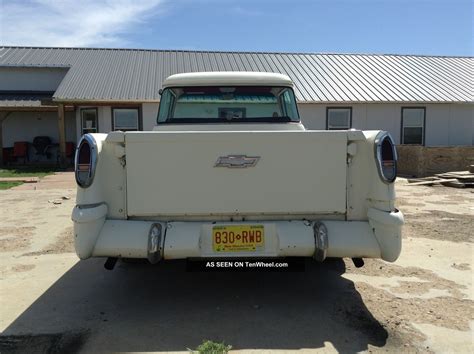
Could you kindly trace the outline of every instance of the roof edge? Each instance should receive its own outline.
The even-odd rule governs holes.
[[[123,48],[101,47],[54,47],[32,46],[0,46],[0,49],[41,49],[64,50],[107,50],[112,51],[161,52],[175,52],[198,53],[224,53],[247,54],[274,54],[307,55],[337,55],[346,56],[350,55],[367,56],[379,56],[402,57],[428,57],[451,58],[455,58],[474,59],[474,56],[448,55],[409,54],[391,53],[346,53],[324,52],[292,52],[270,51],[249,51],[227,50],[208,50],[164,49],[134,48]]]
[[[4,64],[0,64],[0,68],[37,68],[44,69],[42,68],[49,69],[62,69],[67,70],[71,68],[73,64],[22,64],[18,64],[6,63]]]
[[[439,104],[459,104],[474,105],[474,101],[303,101],[297,99],[297,103],[299,104],[338,105],[375,104],[397,104],[416,105]],[[60,97],[53,97],[53,102],[61,103],[82,104],[88,105],[99,104],[103,105],[106,104],[128,105],[148,103],[157,104],[161,101],[158,99],[150,99],[146,100],[142,99],[134,100],[106,99],[80,99]]]

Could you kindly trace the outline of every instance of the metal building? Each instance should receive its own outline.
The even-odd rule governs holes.
[[[423,147],[474,146],[474,57],[459,57],[388,55],[227,52],[112,49],[72,48],[2,47],[0,52],[0,147],[7,150],[13,148],[15,142],[32,142],[36,136],[50,136],[52,156],[40,156],[30,151],[30,161],[47,161],[70,154],[68,142],[74,144],[84,132],[108,132],[115,129],[149,130],[153,127],[157,115],[161,83],[168,76],[175,73],[202,71],[260,71],[285,73],[296,83],[296,94],[303,123],[310,129],[381,129],[389,131],[397,144]],[[472,149],[466,149],[469,160]]]

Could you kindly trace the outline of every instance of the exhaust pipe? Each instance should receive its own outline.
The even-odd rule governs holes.
[[[364,264],[365,264],[363,259],[361,258],[352,258],[353,263],[356,268],[360,268],[364,266]]]
[[[114,257],[108,257],[104,265],[104,268],[108,270],[113,270],[117,262],[118,258]]]
[[[313,257],[316,261],[321,262],[325,260],[327,254],[328,246],[328,231],[326,227],[323,223],[318,221],[314,223],[313,228],[314,235],[315,241],[315,251]]]

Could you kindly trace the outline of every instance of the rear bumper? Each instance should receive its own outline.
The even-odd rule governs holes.
[[[257,223],[265,226],[265,248],[258,252],[233,252],[216,254],[212,249],[211,231],[214,224],[207,222],[164,222],[120,220],[106,219],[107,209],[105,204],[88,207],[75,207],[72,216],[74,223],[75,249],[80,258],[99,257],[147,258],[151,260],[166,259],[181,259],[193,257],[289,257],[294,256],[309,257],[313,256],[319,260],[329,257],[338,257],[382,258],[387,261],[395,261],[401,252],[401,230],[404,220],[401,211],[387,212],[369,208],[368,221],[323,221],[313,222],[296,220],[292,221],[261,221]],[[159,229],[158,236],[150,230],[155,224],[155,230]],[[254,224],[257,222],[235,222],[235,224]],[[324,229],[323,233],[318,232],[320,224]],[[230,221],[217,224],[232,224]]]

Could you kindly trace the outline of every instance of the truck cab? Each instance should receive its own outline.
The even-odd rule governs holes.
[[[403,214],[394,207],[397,157],[393,140],[387,132],[350,130],[330,131],[306,130],[300,121],[292,81],[288,76],[274,73],[215,72],[171,75],[163,84],[157,122],[153,131],[129,132],[118,131],[107,134],[87,134],[82,137],[76,152],[76,179],[78,187],[75,207],[72,214],[76,252],[81,259],[92,257],[135,258],[147,259],[152,263],[170,259],[203,258],[222,258],[311,257],[321,262],[327,257],[374,258],[395,261],[400,254]]]

